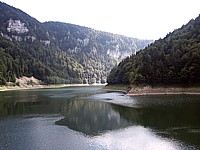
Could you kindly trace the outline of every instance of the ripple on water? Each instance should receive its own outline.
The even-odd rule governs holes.
[[[97,100],[106,102],[119,105],[130,107],[138,107],[138,105],[137,101],[133,100],[135,99],[131,97],[126,95],[127,94],[123,94],[122,92],[113,92],[111,93],[96,94],[89,97],[87,97],[88,99],[93,100]]]

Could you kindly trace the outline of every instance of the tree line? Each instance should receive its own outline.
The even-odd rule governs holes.
[[[144,49],[136,53],[136,55],[132,55],[123,60],[119,65],[113,68],[107,80],[109,84],[147,84],[151,85],[160,84],[187,84],[200,83],[200,22],[200,15],[194,20],[192,19],[188,24],[184,25],[179,29],[175,30],[171,33],[167,34],[165,38],[160,39],[149,45]]]

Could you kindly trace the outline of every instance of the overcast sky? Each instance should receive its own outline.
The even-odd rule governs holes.
[[[171,32],[175,29],[179,28],[193,18],[194,20],[200,13],[200,0],[1,0],[1,1],[20,9],[27,13],[41,22],[50,21],[59,21],[69,23],[76,24],[93,28],[99,30],[120,34],[142,39],[154,39],[163,38],[167,33]]]

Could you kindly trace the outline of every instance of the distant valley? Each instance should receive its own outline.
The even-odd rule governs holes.
[[[136,38],[132,38],[96,30],[89,28],[76,25],[58,22],[48,22],[42,23],[20,10],[0,2],[0,56],[1,54],[0,63],[0,84],[4,86],[7,82],[11,82],[15,83],[17,78],[24,76],[30,77],[32,76],[40,80],[45,84],[82,83],[105,83],[107,76],[112,68],[129,55],[134,54],[138,51],[144,48],[154,41],[150,40],[141,40]]]

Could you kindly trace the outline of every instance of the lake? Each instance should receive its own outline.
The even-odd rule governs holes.
[[[111,149],[115,150],[122,149],[150,149],[154,150],[179,149],[200,149],[200,95],[164,95],[138,96],[130,97],[120,92],[111,92],[102,89],[102,86],[92,86],[90,87],[70,87],[54,89],[42,89],[15,91],[0,92],[0,149],[4,149],[9,150],[13,149],[17,150],[36,149],[91,149],[104,150]]]

